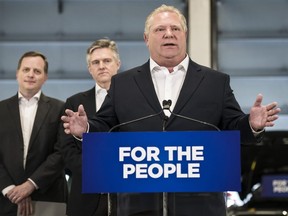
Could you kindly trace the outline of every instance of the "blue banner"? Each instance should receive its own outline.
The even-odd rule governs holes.
[[[146,192],[208,192],[233,191],[240,191],[241,186],[240,177],[240,135],[239,131],[227,131],[223,132],[211,131],[197,131],[193,132],[117,132],[107,133],[101,132],[83,134],[83,179],[82,192],[87,193]]]
[[[287,198],[288,196],[288,175],[264,175],[262,178],[262,197],[271,197],[269,198],[276,197],[283,197]]]

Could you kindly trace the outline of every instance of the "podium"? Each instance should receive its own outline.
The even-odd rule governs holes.
[[[82,170],[83,178],[82,193],[108,193],[110,198],[108,201],[110,209],[109,214],[114,216],[132,215],[141,212],[146,212],[152,216],[181,215],[180,211],[189,211],[190,202],[196,199],[205,199],[202,194],[230,191],[240,191],[241,186],[240,167],[240,135],[239,131],[225,131],[221,132],[215,131],[177,131],[173,132],[123,132],[107,133],[101,132],[83,134],[83,165]]]

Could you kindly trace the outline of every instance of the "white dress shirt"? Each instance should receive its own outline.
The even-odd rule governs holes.
[[[150,69],[153,82],[156,93],[158,97],[159,103],[162,105],[163,100],[169,100],[173,101],[170,108],[172,112],[174,108],[179,96],[187,71],[189,62],[189,58],[187,54],[185,58],[179,65],[178,65],[174,67],[172,72],[169,72],[167,68],[165,67],[159,66],[154,60],[150,58]],[[165,114],[168,116],[172,115],[171,114],[168,110],[164,110]]]
[[[24,145],[24,156],[23,165],[25,169],[27,155],[29,146],[30,139],[34,122],[38,105],[38,101],[40,97],[41,91],[40,91],[30,99],[28,100],[25,98],[23,96],[20,92],[18,93],[19,101],[19,106],[21,123]]]
[[[30,100],[25,99],[23,96],[20,92],[18,92],[19,106],[21,125],[23,137],[23,142],[24,147],[23,156],[23,164],[24,170],[26,165],[26,161],[29,145],[30,139],[35,118],[38,106],[38,102],[41,94],[40,90],[38,93],[33,96]],[[15,185],[9,185],[9,186],[3,189],[2,193],[4,197],[8,192],[9,191],[15,187]],[[28,178],[29,181],[34,185],[37,190],[39,188],[38,187],[32,179]]]
[[[102,88],[96,83],[95,87],[96,107],[96,113],[99,110],[107,94],[107,90],[103,88]]]

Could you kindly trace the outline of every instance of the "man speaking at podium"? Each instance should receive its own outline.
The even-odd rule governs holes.
[[[265,127],[272,127],[280,110],[275,102],[262,106],[262,95],[258,95],[254,104],[251,109],[249,114],[243,114],[234,96],[229,81],[229,76],[222,73],[197,64],[190,59],[186,51],[187,27],[185,17],[175,7],[162,5],[151,13],[146,20],[144,34],[144,39],[150,53],[150,59],[141,66],[129,70],[114,76],[111,83],[110,89],[102,106],[95,117],[88,122],[84,107],[80,105],[77,112],[66,110],[67,116],[62,116],[66,133],[81,138],[84,132],[101,131],[109,131],[113,126],[113,131],[180,131],[213,130],[217,127],[221,130],[240,130],[242,143],[254,143],[260,139]],[[226,211],[225,201],[222,193],[168,193],[168,216],[226,216]],[[123,212],[117,212],[122,216],[142,215],[149,216],[162,216],[162,204],[157,201],[160,194],[154,193],[144,193],[142,194],[121,194],[127,205],[122,205]],[[171,100],[171,112],[166,113],[167,117],[162,111],[162,103],[166,100]],[[169,201],[173,195],[173,204]],[[190,119],[180,118],[181,115]]]

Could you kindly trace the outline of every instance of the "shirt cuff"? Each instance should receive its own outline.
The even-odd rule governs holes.
[[[15,185],[11,185],[7,187],[2,190],[2,193],[4,197],[5,197],[8,192],[15,187]]]
[[[29,181],[33,184],[37,191],[39,188],[37,185],[32,179],[28,178],[28,182]]]
[[[263,129],[259,131],[255,131],[252,127],[250,123],[250,122],[249,120],[249,124],[252,131],[255,137],[256,136],[257,136],[265,131],[265,128],[263,128]]]
[[[73,137],[79,141],[81,141],[82,143],[83,139],[84,138],[79,138],[79,137],[73,135]],[[88,133],[90,128],[90,126],[88,122],[87,123],[87,129],[86,133]]]

